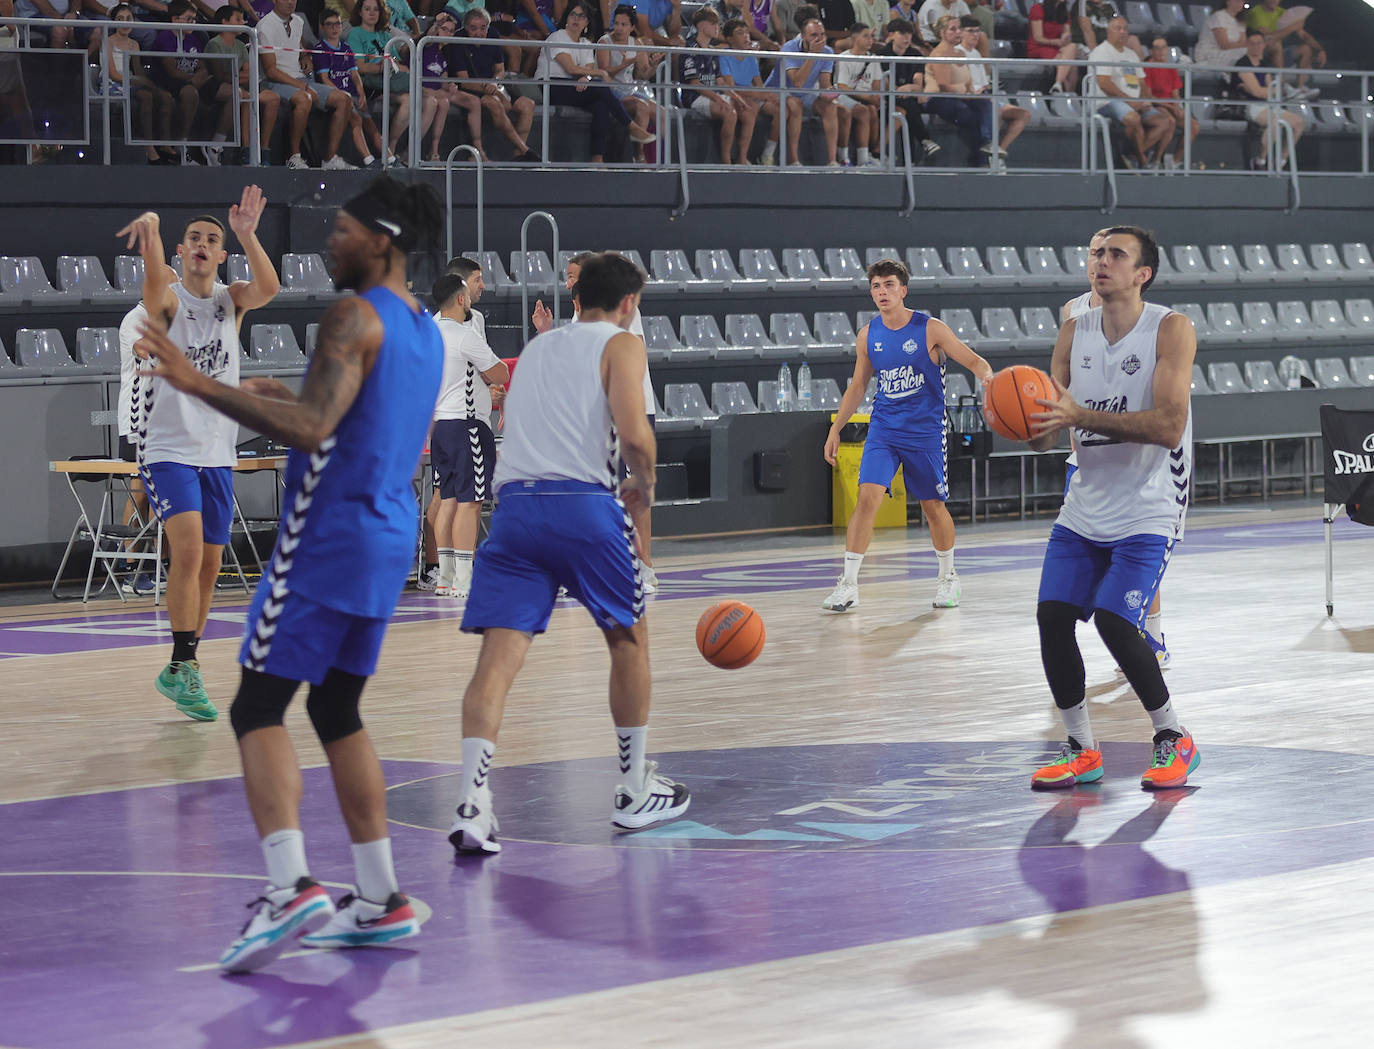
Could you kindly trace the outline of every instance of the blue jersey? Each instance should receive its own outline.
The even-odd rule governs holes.
[[[938,447],[944,439],[945,414],[944,365],[931,361],[926,336],[929,315],[914,310],[908,324],[897,330],[888,329],[877,315],[869,322],[867,334],[867,353],[877,379],[877,391],[871,416],[870,430],[905,441]]]
[[[355,400],[331,436],[314,455],[291,451],[287,466],[283,513],[272,564],[263,584],[283,594],[296,593],[326,607],[357,616],[387,619],[392,614],[414,557],[418,525],[417,501],[412,483],[439,392],[443,368],[443,340],[432,316],[412,309],[392,291],[378,287],[359,296],[376,310],[384,329],[383,342]]]

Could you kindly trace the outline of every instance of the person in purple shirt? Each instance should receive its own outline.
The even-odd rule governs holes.
[[[337,11],[327,8],[322,11],[320,19],[320,39],[312,55],[313,66],[316,80],[334,87],[350,96],[354,103],[349,115],[348,126],[364,168],[373,168],[378,162],[368,143],[384,158],[385,167],[396,165],[396,157],[384,148],[379,130],[366,108],[366,97],[354,52],[343,39],[343,21]]]
[[[152,81],[175,98],[178,109],[177,136],[182,139],[188,138],[202,100],[202,92],[208,92],[207,102],[212,102],[217,86],[200,56],[205,50],[205,41],[198,33],[179,29],[158,31],[153,43],[148,68]],[[188,0],[171,0],[167,8],[167,20],[180,24],[192,24],[195,20],[194,9]],[[197,151],[187,155],[190,162],[205,164],[204,155]]]

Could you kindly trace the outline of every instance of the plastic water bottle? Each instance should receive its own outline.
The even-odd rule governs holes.
[[[798,370],[797,379],[797,411],[809,411],[813,409],[813,395],[811,373],[808,363],[804,361]]]
[[[784,362],[779,369],[778,377],[777,410],[781,412],[789,412],[794,410],[790,366]]]

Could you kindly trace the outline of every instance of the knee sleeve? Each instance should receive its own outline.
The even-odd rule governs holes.
[[[1085,670],[1075,633],[1079,615],[1078,606],[1058,601],[1043,601],[1037,605],[1037,622],[1039,627],[1042,661],[1047,681],[1059,709],[1068,709],[1083,701],[1085,694]]]
[[[248,733],[260,728],[282,725],[285,713],[300,682],[244,668],[239,689],[230,708],[230,722],[237,738],[241,739]]]
[[[1113,613],[1100,610],[1093,616],[1098,633],[1142,702],[1147,711],[1156,710],[1168,701],[1169,696],[1157,658],[1141,631],[1133,624]]]
[[[359,713],[359,703],[367,678],[331,668],[321,685],[312,686],[307,701],[307,711],[321,744],[327,745],[361,730],[363,726]]]

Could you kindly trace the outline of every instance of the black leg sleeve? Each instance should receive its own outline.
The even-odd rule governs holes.
[[[1039,627],[1042,661],[1046,677],[1057,706],[1061,709],[1072,708],[1085,698],[1085,669],[1075,633],[1079,615],[1079,607],[1064,602],[1044,601],[1037,606],[1037,622]]]
[[[1122,670],[1147,711],[1156,710],[1169,701],[1169,694],[1156,656],[1144,636],[1135,625],[1115,614],[1099,610],[1094,618],[1097,629],[1104,643]]]

